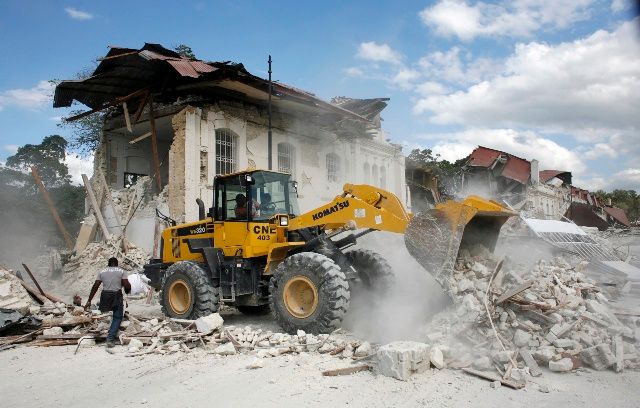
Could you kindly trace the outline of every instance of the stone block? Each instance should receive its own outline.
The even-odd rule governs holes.
[[[428,344],[408,341],[399,341],[390,343],[379,348],[377,354],[378,370],[383,375],[405,381],[409,378],[411,374],[424,368],[428,368],[430,364],[430,347]]]
[[[358,346],[354,352],[354,357],[365,357],[371,354],[372,349],[370,343],[366,341],[365,341],[359,346]]]
[[[606,344],[599,344],[599,345],[581,350],[580,355],[583,363],[588,366],[594,369],[599,370],[604,370],[613,365],[615,361],[615,357],[611,351],[610,347]]]
[[[557,361],[550,361],[549,364],[549,368],[551,371],[560,372],[567,372],[572,370],[573,368],[573,363],[571,359],[569,358],[564,358]]]
[[[233,355],[237,353],[234,345],[233,344],[229,342],[229,343],[222,344],[215,348],[213,351],[214,354],[223,355]]]
[[[429,355],[430,361],[433,366],[438,369],[443,369],[445,365],[444,362],[444,357],[442,352],[439,347],[431,347]]]
[[[128,343],[129,348],[133,348],[142,349],[143,346],[144,348],[144,345],[142,341],[136,338],[130,340],[129,345]]]
[[[513,340],[515,345],[519,347],[523,347],[528,346],[529,340],[531,340],[531,334],[522,330],[518,329],[517,329],[514,334]]]
[[[207,316],[199,318],[195,321],[196,328],[198,332],[205,334],[210,334],[216,330],[220,329],[223,325],[224,321],[222,317],[217,313],[214,313]]]
[[[576,348],[578,344],[577,343],[577,342],[571,339],[558,339],[553,342],[553,343],[555,347],[560,348]]]
[[[48,336],[60,335],[63,334],[64,331],[63,331],[62,327],[53,327],[46,329],[43,331],[43,335]]]

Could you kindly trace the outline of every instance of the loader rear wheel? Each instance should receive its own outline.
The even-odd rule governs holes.
[[[356,249],[345,254],[358,274],[361,282],[361,287],[367,290],[379,291],[383,291],[391,287],[395,281],[395,277],[392,269],[388,262],[380,255],[376,252],[364,249]]]
[[[206,316],[217,311],[219,304],[219,293],[218,288],[214,287],[211,281],[204,270],[197,263],[186,261],[181,261],[170,266],[167,270],[162,282],[160,297],[162,309],[162,311],[166,316],[184,319],[196,319],[200,317]]]
[[[273,314],[278,324],[286,331],[293,334],[299,329],[309,333],[329,333],[339,327],[348,308],[350,296],[349,286],[345,275],[335,263],[327,257],[316,253],[304,252],[287,257],[276,269],[270,283],[270,303]]]

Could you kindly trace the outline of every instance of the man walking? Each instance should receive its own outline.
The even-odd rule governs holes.
[[[131,290],[131,286],[128,280],[126,271],[118,267],[118,262],[117,258],[113,257],[108,260],[108,267],[100,271],[97,276],[92,288],[88,299],[85,305],[85,309],[89,308],[92,300],[98,289],[100,284],[104,284],[100,297],[99,310],[104,313],[112,310],[113,314],[111,324],[108,332],[106,345],[109,349],[114,346],[117,333],[123,318],[124,306],[123,302],[122,287],[128,295]]]

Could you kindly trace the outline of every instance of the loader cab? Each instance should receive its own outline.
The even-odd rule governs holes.
[[[214,183],[214,198],[213,217],[215,221],[234,222],[267,222],[277,214],[283,214],[294,217],[299,215],[296,182],[291,180],[291,174],[270,171],[258,170],[257,171],[237,173],[216,177]]]

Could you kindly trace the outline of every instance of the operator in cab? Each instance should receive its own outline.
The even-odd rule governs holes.
[[[247,219],[247,207],[250,206],[251,208],[251,212],[252,218],[256,216],[257,211],[259,208],[259,204],[252,200],[248,205],[246,197],[242,194],[237,194],[235,198],[236,204],[234,211],[237,219]]]

